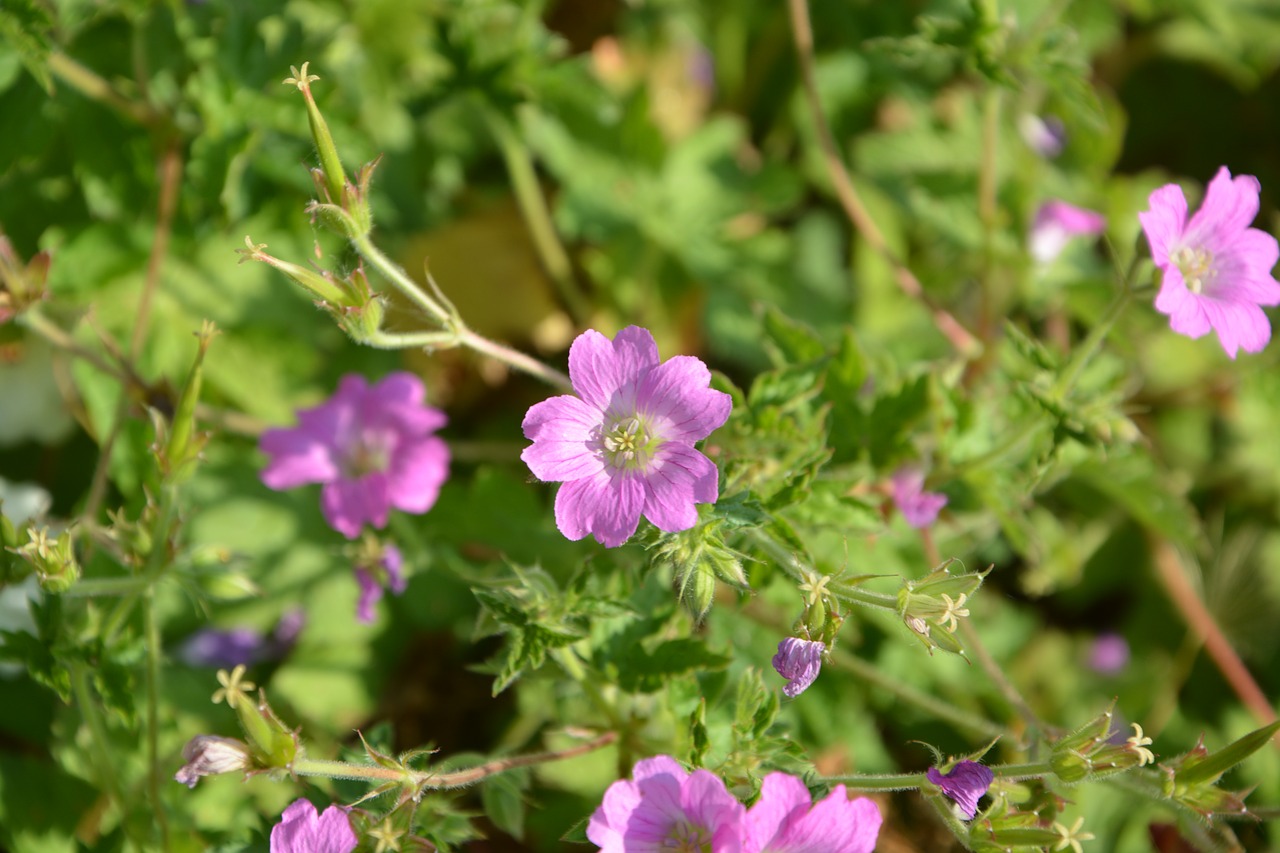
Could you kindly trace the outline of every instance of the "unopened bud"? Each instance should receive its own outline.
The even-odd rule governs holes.
[[[201,777],[246,770],[253,768],[251,753],[247,744],[240,740],[210,735],[200,735],[193,738],[184,746],[182,754],[186,763],[174,776],[175,780],[193,789]]]
[[[337,203],[341,200],[346,177],[331,134],[310,90],[310,83],[319,80],[318,76],[308,74],[309,62],[304,62],[300,70],[291,66],[292,76],[282,81],[287,85],[294,85],[304,94],[310,128],[320,161],[324,177],[324,186],[331,201]]]
[[[214,323],[205,320],[198,335],[198,350],[175,409],[167,439],[160,454],[161,466],[172,483],[187,478],[193,470],[208,437],[196,431],[195,412],[201,390],[203,375],[203,361],[211,341],[218,332]]]
[[[367,221],[359,221],[340,206],[333,204],[327,204],[312,202],[307,207],[307,212],[324,227],[350,240],[360,239],[368,235],[371,229],[371,223]]]

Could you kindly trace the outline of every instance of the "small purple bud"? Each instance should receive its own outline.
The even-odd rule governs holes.
[[[178,653],[178,657],[190,666],[228,668],[243,664],[248,665],[263,659],[267,640],[257,631],[247,628],[219,629],[207,628],[196,632],[185,641]]]
[[[1018,128],[1025,142],[1039,155],[1046,158],[1054,158],[1062,152],[1066,142],[1066,130],[1062,122],[1055,117],[1041,118],[1032,114],[1024,114],[1018,122]]]
[[[979,763],[963,759],[949,773],[943,774],[936,768],[930,768],[926,774],[929,781],[940,788],[947,797],[954,801],[960,812],[966,820],[972,820],[976,814],[978,800],[986,793],[994,778],[994,774],[991,769]]]
[[[1105,633],[1097,636],[1092,645],[1089,656],[1088,664],[1091,669],[1100,674],[1107,675],[1114,675],[1123,671],[1129,662],[1130,652],[1128,643],[1121,635],[1114,633]]]
[[[782,689],[787,697],[794,698],[806,690],[815,681],[819,674],[825,649],[825,643],[788,637],[779,643],[777,654],[772,658],[772,664],[776,671],[789,682]]]

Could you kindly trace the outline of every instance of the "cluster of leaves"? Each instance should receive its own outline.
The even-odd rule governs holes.
[[[1250,4],[1195,0],[1167,9],[1120,2],[814,5],[816,94],[889,250],[982,342],[981,353],[957,352],[925,304],[902,294],[892,260],[846,222],[816,140],[783,9],[751,0],[668,0],[589,15],[590,2],[307,0],[273,4],[22,1],[0,6],[0,116],[17,117],[0,137],[0,227],[19,258],[48,252],[47,299],[0,333],[5,358],[38,378],[0,382],[0,421],[52,386],[65,433],[1,435],[0,476],[41,482],[52,494],[50,533],[71,561],[35,563],[23,524],[5,524],[0,594],[36,598],[2,626],[0,728],[0,846],[18,851],[260,845],[286,803],[305,791],[351,803],[368,793],[363,783],[208,779],[193,792],[169,781],[192,734],[234,730],[228,710],[211,704],[212,668],[183,659],[183,642],[203,625],[269,630],[287,609],[304,607],[309,624],[286,657],[253,667],[281,716],[303,731],[308,754],[363,759],[353,728],[387,753],[434,743],[440,772],[566,740],[565,728],[617,732],[614,747],[490,779],[476,791],[432,793],[390,818],[442,850],[501,833],[518,849],[556,849],[638,757],[664,752],[715,771],[747,799],[767,771],[882,774],[925,769],[928,744],[967,755],[1000,736],[987,761],[1026,761],[1028,748],[1060,751],[1109,704],[1154,735],[1163,766],[1092,785],[1112,768],[1064,766],[1031,782],[1001,782],[979,822],[916,821],[918,794],[885,796],[886,831],[914,849],[943,849],[948,825],[966,845],[1044,847],[1052,821],[1077,811],[1113,849],[1139,849],[1168,822],[1199,848],[1276,843],[1262,824],[1222,822],[1242,804],[1280,802],[1276,756],[1200,648],[1151,570],[1174,549],[1202,565],[1201,599],[1266,689],[1280,678],[1273,619],[1280,597],[1280,459],[1273,440],[1276,348],[1234,365],[1209,342],[1176,338],[1139,296],[1111,327],[1107,308],[1141,247],[1136,212],[1174,166],[1203,179],[1227,157],[1274,193],[1280,170],[1239,115],[1204,130],[1208,161],[1165,163],[1161,135],[1196,136],[1183,119],[1143,109],[1165,94],[1142,64],[1174,63],[1202,89],[1274,87],[1276,21]],[[346,162],[381,160],[370,198],[380,241],[412,274],[424,261],[470,325],[560,362],[574,328],[651,327],[663,353],[701,352],[735,408],[704,449],[721,467],[721,498],[692,529],[608,551],[559,536],[546,489],[529,483],[518,458],[520,417],[545,389],[455,353],[398,355],[358,348],[264,265],[234,263],[246,232],[281,256],[351,270],[352,251],[305,216],[313,151],[302,106],[278,81],[304,58],[323,78],[313,89]],[[391,521],[413,579],[374,626],[356,624],[350,563],[308,493],[269,494],[258,481],[254,435],[327,394],[345,371],[377,376],[404,365],[427,376],[432,402],[449,409],[456,467],[431,514]],[[1049,266],[1029,259],[1026,230],[1037,204],[1057,196],[1104,210],[1110,223],[1103,248],[1075,245]],[[827,672],[800,700],[783,702],[768,659],[786,635],[821,637],[832,647]],[[940,523],[923,536],[903,523],[889,500],[888,478],[902,465],[921,465],[950,502]],[[1027,114],[1059,118],[1070,140],[1059,159],[1039,157],[1017,134]],[[1127,636],[1133,657],[1120,674],[1085,667],[1090,641],[1105,631]],[[982,647],[940,623],[939,598],[964,589]],[[934,649],[991,657],[1005,684],[963,657]],[[409,329],[419,318],[393,300],[389,322]],[[948,556],[971,568],[933,571]]]

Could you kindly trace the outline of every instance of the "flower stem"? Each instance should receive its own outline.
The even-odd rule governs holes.
[[[864,792],[886,792],[918,789],[927,781],[925,773],[906,773],[902,774],[857,774],[823,777],[821,781],[832,784],[843,784],[849,791]]]
[[[753,541],[773,558],[778,566],[792,579],[802,583],[809,581],[812,576],[820,573],[802,563],[797,556],[791,553],[762,531],[754,530],[748,534]],[[830,594],[844,602],[898,612],[897,596],[864,590],[858,587],[845,586],[837,588],[830,588]]]
[[[1100,347],[1121,313],[1133,296],[1132,283],[1143,257],[1140,253],[1136,253],[1127,271],[1121,278],[1121,289],[1085,339],[1073,353],[1054,386],[1054,394],[1059,399],[1063,399],[1070,391],[1084,369]]]
[[[404,346],[431,346],[440,347],[460,345],[502,362],[515,369],[533,376],[555,387],[572,391],[572,384],[569,377],[516,350],[488,339],[470,330],[456,312],[443,306],[407,275],[403,269],[379,250],[367,235],[351,240],[360,255],[386,279],[393,287],[426,313],[444,331],[422,334],[421,338],[411,334],[379,333],[388,341],[398,338]]]
[[[416,771],[375,765],[305,758],[296,759],[291,768],[293,775],[384,782],[403,782],[419,790],[445,790],[468,786],[489,777],[512,769],[572,758],[606,746],[617,739],[616,732],[609,731],[581,744],[563,749],[497,759],[465,769],[443,773],[432,770]]]
[[[138,588],[126,594],[108,616],[103,626],[102,637],[105,646],[111,644],[142,596],[149,593],[168,566],[168,544],[176,513],[176,508],[172,488],[166,488],[161,491],[161,506],[151,537],[151,547],[144,569],[139,577],[140,583]]]
[[[159,756],[159,687],[161,675],[161,639],[154,604],[154,597],[149,591],[143,602],[146,639],[147,661],[146,695],[147,701],[147,737],[148,789],[155,821],[160,837],[160,849],[167,852],[170,848],[169,827],[161,795],[162,780]]]
[[[867,244],[891,266],[900,289],[909,297],[921,303],[930,311],[935,325],[957,351],[966,356],[974,356],[982,351],[982,344],[951,314],[932,300],[916,277],[892,249],[862,201],[843,162],[820,99],[814,65],[813,33],[806,0],[789,0],[791,22],[804,91],[813,119],[822,158],[838,199],[851,223]]]
[[[1004,672],[984,644],[975,626],[968,620],[962,619],[959,624],[966,648],[972,650],[979,665],[999,690],[1009,704],[1022,717],[1024,724],[1039,733],[1047,733],[1047,728]]]

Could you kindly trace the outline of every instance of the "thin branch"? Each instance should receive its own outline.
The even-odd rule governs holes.
[[[908,296],[924,305],[931,313],[936,326],[958,352],[973,357],[983,349],[981,342],[950,313],[938,304],[926,293],[918,279],[892,249],[862,201],[842,160],[819,96],[814,67],[813,33],[806,0],[789,0],[792,26],[805,93],[811,109],[824,162],[840,203],[854,227],[874,250],[891,265],[899,287]]]
[[[1156,574],[1167,594],[1188,625],[1203,641],[1210,656],[1221,673],[1243,704],[1247,706],[1261,725],[1268,725],[1277,719],[1276,711],[1260,688],[1187,577],[1182,560],[1177,552],[1167,541],[1158,538],[1154,543]],[[1280,734],[1272,742],[1280,749]]]

